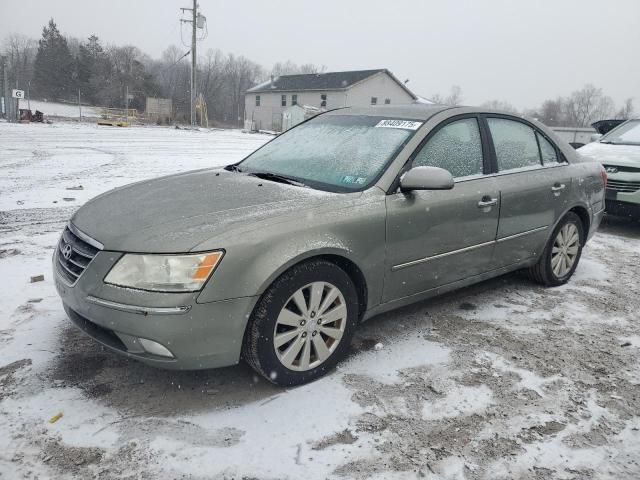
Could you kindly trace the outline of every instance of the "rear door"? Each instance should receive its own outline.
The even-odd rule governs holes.
[[[492,148],[492,158],[496,175],[497,186],[500,192],[501,207],[494,261],[495,268],[521,262],[540,253],[557,218],[564,211],[571,186],[571,177],[566,164],[555,147],[542,133],[529,124],[514,117],[488,115],[485,119],[491,140]]]
[[[498,222],[500,200],[495,179],[488,175],[490,165],[484,161],[487,147],[486,134],[481,128],[477,117],[472,115],[454,117],[444,122],[431,132],[412,156],[407,167],[424,166],[434,166],[443,168],[451,172],[455,179],[453,190],[398,192],[386,196],[387,210],[387,263],[383,301],[388,301],[415,294],[471,276],[481,273],[490,267]]]

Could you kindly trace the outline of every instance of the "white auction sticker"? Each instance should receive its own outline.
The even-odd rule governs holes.
[[[404,120],[400,120],[386,119],[381,121],[374,127],[379,128],[397,128],[402,129],[417,130],[421,126],[423,122],[412,121]]]

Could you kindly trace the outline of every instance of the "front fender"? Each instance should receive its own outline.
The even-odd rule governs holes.
[[[260,229],[237,236],[220,247],[225,249],[225,255],[215,272],[197,299],[201,303],[262,294],[277,277],[294,265],[311,258],[324,255],[337,255],[350,261],[360,269],[367,283],[369,306],[379,303],[382,293],[385,263],[385,215],[384,194],[379,192],[338,208],[326,206],[297,216],[293,213],[290,220],[263,224]]]

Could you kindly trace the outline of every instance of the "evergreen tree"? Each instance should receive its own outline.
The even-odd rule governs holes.
[[[48,25],[43,28],[42,38],[40,39],[34,66],[34,86],[39,96],[52,99],[64,98],[73,94],[73,83],[72,79],[74,62],[69,50],[66,39],[61,35],[53,19],[51,19]]]
[[[81,90],[83,98],[91,103],[96,101],[97,92],[102,88],[107,80],[105,77],[108,69],[106,64],[108,60],[97,36],[92,35],[86,43],[80,44],[78,56],[76,60],[76,75],[77,87]]]

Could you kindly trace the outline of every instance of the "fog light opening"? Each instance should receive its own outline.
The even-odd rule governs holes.
[[[172,358],[175,356],[165,347],[159,343],[154,341],[142,338],[139,338],[140,343],[146,352],[154,355]]]

